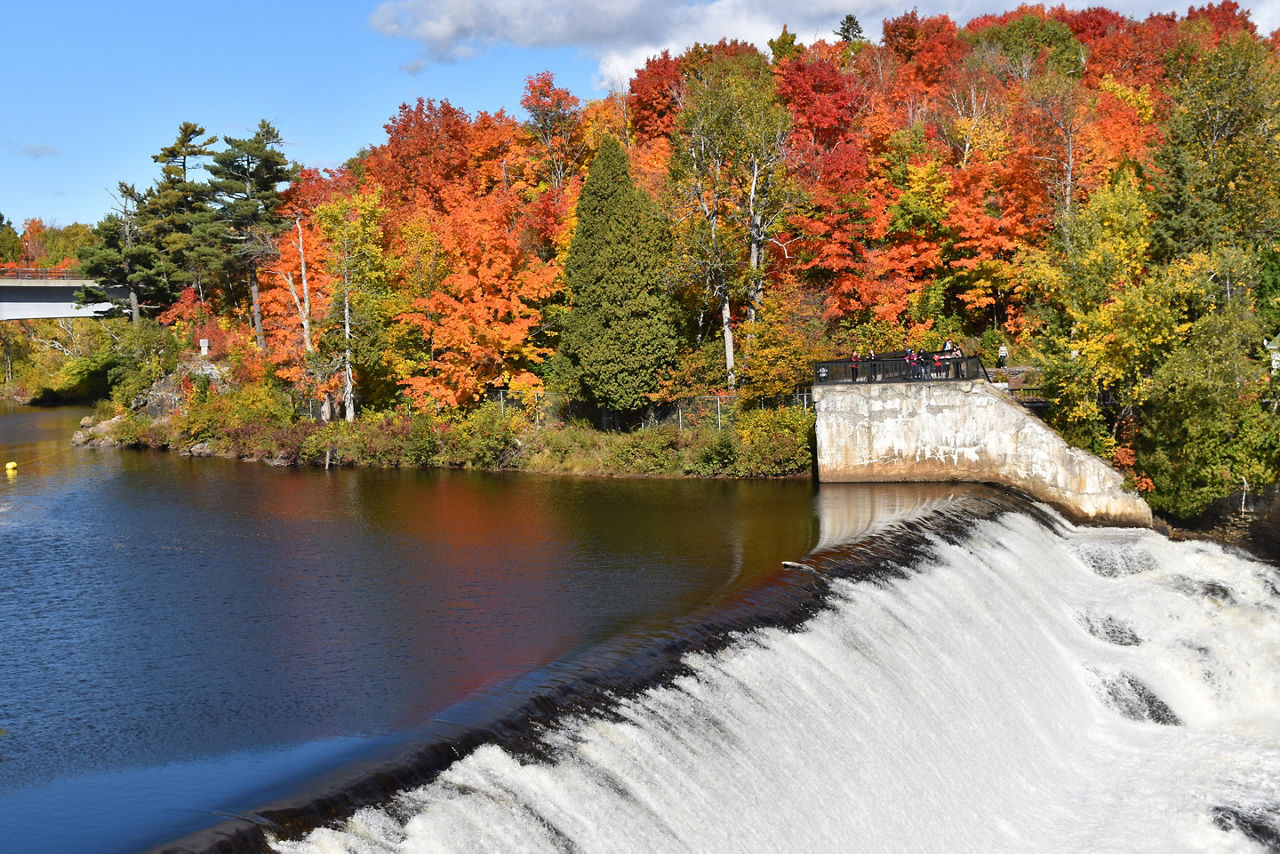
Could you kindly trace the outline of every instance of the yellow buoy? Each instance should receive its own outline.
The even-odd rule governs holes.
[[[14,461],[10,461],[5,464],[6,471],[16,471],[18,467],[17,463]]]

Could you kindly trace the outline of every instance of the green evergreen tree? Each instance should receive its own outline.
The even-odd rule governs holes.
[[[862,26],[854,14],[850,13],[844,16],[839,26],[834,33],[841,42],[860,42],[865,41],[865,38]]]
[[[227,148],[213,154],[209,167],[211,194],[217,213],[216,219],[196,231],[206,239],[221,238],[226,254],[226,273],[246,282],[250,296],[254,327],[259,347],[266,349],[258,292],[257,271],[261,260],[274,252],[273,239],[285,225],[278,213],[281,185],[291,181],[296,173],[279,147],[283,141],[278,131],[267,120],[262,120],[253,136],[246,139],[223,137]]]
[[[208,232],[214,217],[209,203],[213,192],[207,181],[196,180],[196,172],[203,167],[202,161],[211,156],[216,136],[200,139],[206,133],[203,127],[190,122],[182,122],[175,143],[161,149],[152,159],[161,165],[161,178],[147,193],[138,197],[137,215],[139,242],[153,247],[155,265],[149,276],[156,285],[152,290],[158,302],[166,306],[174,301],[183,289],[194,286],[202,300],[218,282],[218,275],[224,262],[224,253],[217,241],[210,241]]]
[[[80,274],[96,281],[100,287],[87,287],[76,296],[81,303],[96,303],[108,300],[107,287],[123,288],[128,292],[128,309],[134,322],[140,321],[144,307],[153,312],[171,304],[175,295],[163,273],[161,254],[158,248],[142,238],[139,222],[139,209],[147,197],[131,185],[121,182],[118,186],[118,207],[94,226],[94,242],[80,248],[78,253]]]
[[[1228,234],[1225,212],[1215,199],[1203,166],[1194,159],[1186,147],[1173,140],[1156,151],[1154,163],[1158,170],[1153,180],[1150,207],[1154,216],[1151,227],[1152,239],[1151,252],[1152,260],[1163,263],[1196,251],[1206,251]]]
[[[17,262],[22,254],[22,244],[21,237],[8,219],[0,213],[0,262]]]
[[[586,399],[609,411],[632,415],[645,406],[676,359],[678,338],[674,304],[665,286],[665,266],[670,250],[670,235],[652,200],[632,182],[625,151],[616,139],[606,137],[592,163],[577,206],[578,222],[564,271],[572,308],[565,316],[561,348],[569,380]]]

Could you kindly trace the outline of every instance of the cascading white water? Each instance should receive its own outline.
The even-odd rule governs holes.
[[[543,734],[558,758],[550,762],[520,759],[495,746],[481,747],[425,786],[299,841],[276,843],[280,852],[489,851],[954,851],[1135,852],[1263,850],[1234,826],[1252,823],[1253,837],[1266,839],[1280,814],[1280,611],[1277,570],[1206,544],[1172,543],[1149,531],[1048,528],[1031,515],[1007,512],[993,521],[977,521],[958,544],[939,539],[903,578],[834,582],[831,605],[795,631],[764,629],[745,634],[715,654],[688,655],[689,673],[624,700],[607,714],[578,716]]]

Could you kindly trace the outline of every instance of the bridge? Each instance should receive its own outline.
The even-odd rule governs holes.
[[[94,280],[75,278],[70,269],[50,269],[31,267],[0,267],[0,321],[13,320],[88,317],[98,317],[113,307],[109,301],[79,306],[76,301],[76,293],[85,288],[98,286]],[[123,289],[107,288],[109,296],[123,298],[127,296]]]
[[[815,364],[813,394],[819,482],[979,482],[1009,485],[1057,508],[1073,521],[1096,524],[1151,526],[1151,511],[1139,496],[1125,489],[1123,477],[1101,458],[1069,446],[1053,429],[1029,412],[1015,398],[989,381],[984,367],[973,357],[950,360],[930,354],[883,354],[873,360],[826,362]]]

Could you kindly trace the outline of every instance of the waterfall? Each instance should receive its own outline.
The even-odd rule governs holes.
[[[874,527],[838,508],[823,531],[821,550],[786,572],[823,579],[821,604],[800,621],[765,623],[688,652],[667,678],[559,718],[535,733],[542,748],[531,755],[486,743],[452,764],[429,783],[298,840],[274,841],[279,852],[609,851],[614,852],[869,851],[1217,852],[1280,849],[1280,578],[1276,569],[1209,544],[1171,542],[1150,531],[1073,527],[1044,508],[1015,500],[996,512],[977,512],[974,499],[963,496],[902,517],[868,537],[839,540]]]

